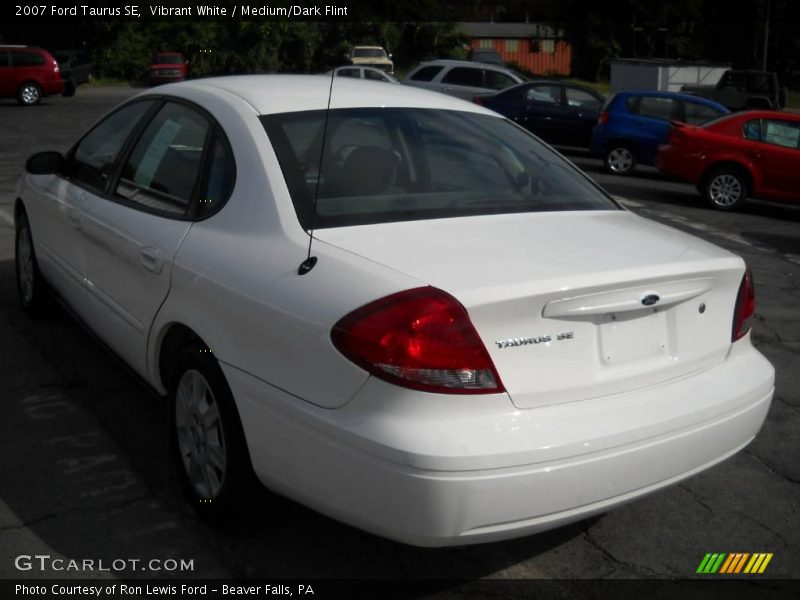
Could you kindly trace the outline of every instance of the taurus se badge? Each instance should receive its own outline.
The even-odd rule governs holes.
[[[549,335],[515,338],[511,338],[503,340],[498,340],[494,343],[500,348],[517,347],[527,345],[532,345],[544,343],[548,343],[552,341],[559,341],[571,339],[574,339],[574,332],[570,331],[553,335]]]

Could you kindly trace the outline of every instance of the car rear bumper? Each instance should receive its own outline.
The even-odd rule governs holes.
[[[505,395],[463,397],[410,393],[372,378],[345,408],[321,410],[232,367],[222,365],[238,404],[255,472],[268,487],[339,520],[392,539],[420,546],[447,546],[493,541],[535,533],[596,514],[691,476],[729,457],[752,440],[765,419],[773,393],[773,367],[748,342],[735,344],[728,358],[717,366],[666,384],[634,392],[529,410],[516,410]]]

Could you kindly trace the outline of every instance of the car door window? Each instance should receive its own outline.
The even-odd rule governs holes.
[[[361,74],[359,69],[351,68],[344,68],[338,70],[338,76],[348,77],[355,78],[360,78]]]
[[[765,119],[763,122],[763,142],[774,145],[796,149],[800,148],[800,123],[779,120]]]
[[[484,87],[482,73],[482,69],[466,67],[457,67],[450,70],[442,79],[442,83],[472,87]]]
[[[77,183],[84,185],[102,193],[105,189],[120,151],[132,131],[146,113],[153,106],[153,101],[147,100],[132,103],[116,111],[100,123],[81,140],[70,154],[64,169],[65,176]]]
[[[718,109],[695,102],[687,101],[685,103],[685,122],[694,125],[700,125],[715,119],[723,115],[724,113]]]
[[[387,80],[382,73],[370,70],[364,70],[364,78],[366,79],[378,81],[387,81]]]
[[[505,89],[518,83],[512,78],[506,74],[498,71],[486,70],[485,73],[485,81],[486,87],[496,90],[500,90]]]
[[[550,104],[560,104],[561,100],[561,87],[557,85],[547,84],[531,86],[527,91],[525,95],[525,100],[528,102],[540,102]]]
[[[653,97],[642,97],[639,106],[638,114],[642,116],[666,121],[671,119],[675,109],[673,99],[669,98]]]
[[[567,87],[565,89],[567,103],[570,107],[579,108],[587,110],[599,110],[602,105],[602,101],[586,91],[575,88]]]
[[[413,74],[410,79],[414,81],[429,81],[433,80],[436,75],[440,73],[443,68],[442,66],[427,66],[423,67]]]
[[[131,202],[157,212],[182,216],[186,214],[197,184],[210,125],[209,121],[197,111],[181,104],[167,103],[161,108],[148,125],[134,147],[121,173],[115,194]]]

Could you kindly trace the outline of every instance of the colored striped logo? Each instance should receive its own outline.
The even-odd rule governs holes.
[[[773,553],[706,553],[695,573],[702,574],[763,574],[767,566],[773,557]]]

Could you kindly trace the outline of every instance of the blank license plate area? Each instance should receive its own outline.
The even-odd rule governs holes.
[[[660,356],[668,356],[668,337],[667,316],[666,312],[649,312],[637,311],[630,313],[604,316],[603,320],[599,325],[600,357],[602,362],[608,365],[619,365],[649,359]]]

